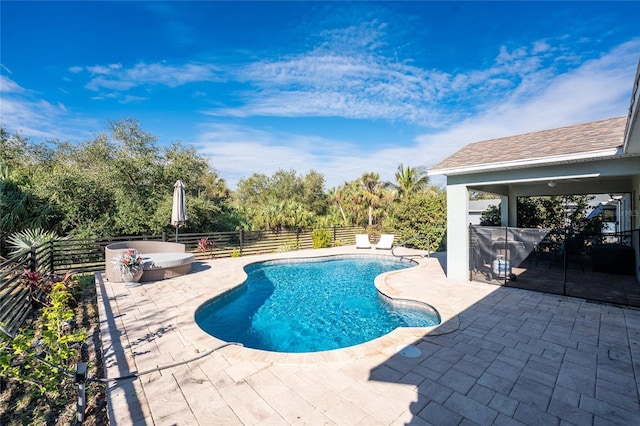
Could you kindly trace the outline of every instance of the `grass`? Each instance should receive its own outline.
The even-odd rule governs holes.
[[[61,375],[59,388],[56,392],[40,397],[34,392],[30,392],[26,385],[0,376],[0,425],[6,426],[29,425],[69,425],[76,424],[77,414],[77,391],[72,379]],[[72,293],[77,303],[74,309],[76,326],[86,329],[90,337],[82,349],[82,360],[88,363],[88,377],[103,377],[103,362],[102,358],[98,311],[96,301],[96,292],[93,275],[80,276],[78,284],[73,288]],[[108,425],[105,385],[91,382],[86,384],[86,405],[84,425]],[[38,329],[41,320],[38,315],[34,315],[24,326]]]

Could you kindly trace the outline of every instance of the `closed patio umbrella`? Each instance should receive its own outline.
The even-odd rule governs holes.
[[[186,209],[185,204],[185,199],[184,186],[181,180],[177,180],[174,186],[173,202],[172,209],[171,224],[176,227],[176,243],[178,240],[178,228],[184,225],[187,219]]]

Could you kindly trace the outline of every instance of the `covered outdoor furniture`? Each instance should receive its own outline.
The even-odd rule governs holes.
[[[356,244],[356,248],[362,248],[366,249],[372,247],[369,238],[368,234],[356,234],[355,236]]]
[[[393,246],[395,235],[393,234],[381,234],[380,239],[376,245],[376,249],[384,249],[391,250]]]
[[[132,249],[136,250],[144,259],[142,263],[144,272],[140,281],[153,281],[171,278],[187,274],[191,271],[195,256],[191,253],[185,253],[185,244],[159,241],[127,241],[125,242],[112,243],[105,247],[105,273],[107,281],[116,282],[123,282],[123,278],[121,272],[114,267],[112,261],[126,251]]]

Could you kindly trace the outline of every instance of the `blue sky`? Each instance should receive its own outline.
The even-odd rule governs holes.
[[[392,180],[398,164],[430,167],[470,142],[626,115],[640,53],[639,2],[216,2],[1,1],[0,6],[1,30],[0,71],[0,120],[3,126],[35,141],[58,140],[79,142],[105,130],[107,122],[132,116],[163,145],[178,141],[197,148],[233,189],[238,180],[259,172],[269,175],[280,168],[305,174],[312,169],[324,174],[328,189],[359,177],[365,172],[379,172],[383,180]]]

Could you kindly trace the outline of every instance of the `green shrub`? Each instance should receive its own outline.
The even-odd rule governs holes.
[[[241,256],[241,252],[239,248],[234,248],[231,253],[231,257],[233,258],[237,258]]]
[[[322,248],[331,247],[332,239],[331,233],[325,229],[321,228],[313,230],[312,234],[313,248],[315,249]]]
[[[4,377],[24,383],[28,392],[54,400],[71,391],[73,384],[72,380],[62,378],[60,368],[73,371],[81,356],[81,346],[88,339],[87,331],[75,329],[73,322],[74,313],[69,304],[74,300],[65,283],[59,282],[54,284],[48,298],[48,305],[42,309],[41,316],[36,322],[35,330],[21,328],[12,339],[0,332],[0,375]]]
[[[396,234],[397,241],[402,241],[416,235],[429,236],[430,247],[427,247],[427,240],[417,239],[411,242],[410,247],[421,249],[425,249],[429,248],[432,251],[442,251],[446,250],[446,193],[442,192],[432,193],[416,194],[394,207],[393,217],[386,223],[386,227],[392,232]]]
[[[280,245],[277,250],[278,253],[280,253],[298,250],[299,248],[299,242],[295,240],[293,240],[287,239],[284,244]]]

